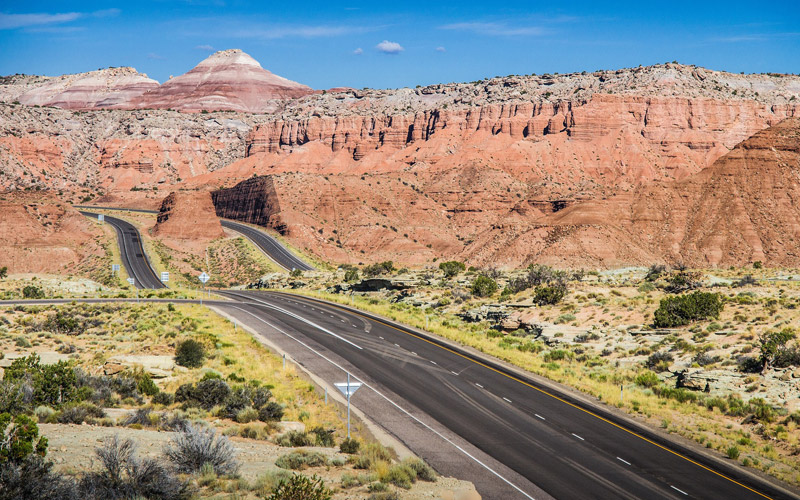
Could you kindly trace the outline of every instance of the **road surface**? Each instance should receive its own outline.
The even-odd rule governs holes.
[[[134,286],[140,289],[157,289],[166,288],[150,264],[145,254],[140,234],[136,228],[128,222],[112,216],[104,215],[104,221],[116,229],[122,262],[129,276],[135,279]],[[82,211],[79,213],[97,220],[99,214]]]
[[[241,223],[225,219],[220,219],[221,224],[225,227],[241,234],[250,240],[266,255],[280,266],[289,271],[296,269],[304,271],[312,270],[315,268],[296,256],[291,252],[275,238],[264,231],[252,227]],[[84,209],[97,209],[126,211],[157,214],[158,211],[139,209],[117,208],[94,206],[80,206],[76,205],[75,208]]]
[[[232,291],[220,294],[241,303],[237,317],[244,321],[255,318],[274,327],[273,335],[288,334],[321,353],[341,359],[362,374],[362,380],[408,402],[464,440],[554,498],[733,499],[797,498],[794,494],[731,463],[675,443],[668,438],[574,394],[507,369],[500,363],[478,358],[462,348],[424,337],[419,332],[368,314],[308,298],[274,292]],[[504,479],[489,471],[479,477],[465,477],[456,470],[445,472],[474,482],[485,498],[541,498],[541,493],[524,487],[510,492],[508,483],[500,497]],[[436,450],[450,447],[446,442],[433,443],[431,450],[415,450],[441,472]],[[451,455],[460,453],[456,448],[448,448]],[[359,391],[352,399],[358,405]]]

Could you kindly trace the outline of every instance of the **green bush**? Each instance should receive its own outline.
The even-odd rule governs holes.
[[[472,294],[478,297],[488,297],[492,295],[497,291],[498,287],[497,283],[491,278],[484,275],[479,275],[473,282],[471,288]]]
[[[634,380],[635,384],[636,384],[642,387],[651,388],[659,384],[660,380],[656,373],[649,370],[645,372],[637,375]]]
[[[0,417],[0,434],[3,438],[0,442],[0,465],[4,466],[9,463],[21,463],[34,454],[45,457],[48,443],[47,439],[38,435],[38,427],[35,421],[26,415],[18,415],[14,417],[7,413],[2,413]]]
[[[300,470],[310,467],[316,467],[328,465],[327,458],[322,454],[318,452],[305,450],[297,450],[281,456],[276,460],[275,465],[283,469]]]
[[[538,305],[553,305],[558,303],[566,296],[567,292],[566,284],[562,283],[555,283],[551,285],[547,285],[537,286],[534,291],[533,302]]]
[[[464,263],[457,261],[448,261],[439,263],[439,269],[443,271],[445,278],[451,278],[457,275],[461,272],[465,271],[466,267]]]
[[[324,447],[331,447],[335,446],[335,441],[333,435],[335,429],[326,430],[321,426],[317,426],[311,429],[310,433],[315,435],[315,440],[314,445]]]
[[[282,419],[284,412],[283,406],[276,402],[270,402],[265,405],[259,410],[259,420],[264,422],[275,421],[279,421]]]
[[[416,473],[410,466],[400,463],[402,464],[396,464],[390,467],[386,473],[381,479],[382,482],[393,484],[396,486],[406,489],[410,489],[412,485],[416,480]]]
[[[29,380],[33,387],[32,406],[45,405],[54,407],[71,402],[76,399],[77,391],[77,380],[74,369],[63,361],[50,365],[41,365],[39,355],[33,354],[27,357],[15,359],[5,371],[4,382],[11,382]]]
[[[408,458],[403,461],[403,464],[407,466],[416,473],[416,478],[424,481],[431,482],[436,481],[436,474],[432,468],[419,458]]]
[[[44,292],[41,288],[31,285],[29,285],[23,288],[23,297],[26,299],[41,299],[45,298]]]
[[[391,273],[396,270],[392,261],[383,261],[385,262],[377,263],[365,266],[362,271],[365,277],[374,277],[385,274]]]
[[[312,443],[307,433],[299,431],[289,431],[276,438],[276,443],[285,447],[292,447],[311,446]]]
[[[735,460],[740,456],[740,451],[737,446],[732,446],[727,449],[726,455],[727,453],[728,458]]]
[[[654,326],[658,328],[672,328],[686,325],[694,321],[712,318],[718,318],[724,306],[719,293],[695,292],[690,294],[671,297],[667,297],[661,300],[659,307],[654,313]]]
[[[333,492],[326,488],[322,479],[315,475],[310,478],[302,475],[295,474],[289,480],[281,480],[267,500],[330,500]]]
[[[341,453],[354,454],[358,452],[360,447],[360,442],[355,439],[351,438],[345,438],[340,444],[339,449]]]
[[[349,269],[345,272],[344,279],[347,282],[354,282],[358,280],[359,278],[359,274],[357,269]]]
[[[205,351],[201,343],[192,339],[188,339],[181,342],[176,346],[175,357],[175,361],[178,365],[190,368],[196,368],[202,366],[205,358]]]

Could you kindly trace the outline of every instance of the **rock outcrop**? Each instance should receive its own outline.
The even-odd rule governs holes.
[[[800,234],[800,206],[796,202],[800,197],[800,118],[790,118],[747,139],[706,169],[681,181],[645,184],[628,194],[618,195],[607,200],[579,203],[561,212],[543,217],[528,224],[509,224],[488,229],[462,253],[470,261],[491,262],[503,261],[516,266],[534,262],[546,262],[563,266],[596,265],[604,267],[662,262],[702,267],[743,265],[758,261],[773,266],[795,266],[800,260],[800,249],[796,243]]]
[[[56,273],[67,274],[76,270],[79,265],[89,259],[99,258],[104,255],[99,240],[102,236],[102,231],[86,217],[67,204],[59,200],[53,194],[33,193],[8,193],[0,197],[0,259],[0,267],[7,266],[9,273]]]
[[[157,222],[151,231],[153,235],[162,238],[185,240],[203,241],[207,242],[225,236],[223,229],[215,213],[210,194],[206,191],[199,191],[193,192],[179,191],[170,193],[162,202],[157,218]]]
[[[26,105],[49,106],[79,110],[109,108],[127,108],[133,100],[148,91],[157,88],[160,83],[129,67],[103,69],[91,72],[51,77],[41,77],[37,80],[17,80],[25,82],[37,82],[28,89],[23,85],[16,85],[16,93],[13,86],[6,84],[4,89],[0,94],[6,102],[17,101]]]
[[[255,113],[274,111],[278,107],[274,101],[299,97],[314,93],[311,88],[276,75],[262,68],[258,62],[247,54],[237,49],[216,52],[187,73],[164,82],[161,86],[146,93],[131,102],[130,108],[169,108],[184,111],[219,110],[231,110]]]

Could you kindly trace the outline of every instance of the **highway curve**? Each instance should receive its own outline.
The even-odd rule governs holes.
[[[135,279],[134,285],[140,289],[157,289],[166,288],[151,266],[145,254],[142,242],[141,236],[136,228],[128,222],[112,216],[104,215],[104,221],[112,226],[116,231],[122,262],[129,276]],[[79,213],[97,220],[99,214],[82,211]]]
[[[225,227],[241,234],[252,241],[256,245],[275,262],[282,267],[288,270],[298,269],[304,271],[313,270],[314,268],[294,255],[273,237],[262,231],[243,224],[225,219],[220,219],[221,224]]]
[[[223,296],[240,302],[238,318],[243,321],[256,317],[310,345],[316,345],[347,362],[364,374],[365,381],[404,398],[448,429],[557,499],[666,498],[742,499],[799,498],[790,491],[726,461],[676,443],[662,435],[574,395],[511,370],[500,364],[394,323],[341,306],[294,295],[271,292],[220,292]],[[480,477],[461,477],[474,482],[485,498],[500,498]],[[537,498],[536,492],[523,489],[513,496],[504,493],[502,498]],[[441,453],[423,457],[436,466]],[[358,405],[359,392],[353,402]]]
[[[292,253],[276,239],[267,233],[253,227],[233,221],[225,219],[220,219],[221,224],[225,227],[241,234],[253,242],[259,249],[280,266],[289,271],[296,269],[305,271],[314,269],[314,267],[303,261]],[[127,211],[157,214],[158,211],[139,209],[117,208],[94,206],[82,206],[76,205],[75,208]]]

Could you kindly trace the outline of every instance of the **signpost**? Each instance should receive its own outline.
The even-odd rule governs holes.
[[[167,283],[169,280],[169,272],[164,271],[166,272],[161,272],[161,273],[160,281],[163,283]]]
[[[210,277],[205,271],[200,274],[198,278],[201,282],[203,284],[203,288],[201,292],[200,299],[200,303],[202,306],[202,295],[203,297],[205,283],[209,282]]]
[[[114,273],[118,273],[120,270],[120,265],[118,264],[112,264],[111,268],[112,270],[112,275],[114,275]]]
[[[138,288],[135,287],[135,278],[131,277],[130,277],[126,279],[130,285],[134,286],[135,290],[136,288],[136,294],[137,302],[138,304],[139,300]]]
[[[348,372],[347,377],[347,382],[337,383],[334,384],[341,393],[346,396],[347,400],[347,438],[350,439],[350,399],[353,394],[361,387],[362,383],[360,382],[350,382],[350,375]]]
[[[98,221],[104,221],[104,214],[98,214]]]

